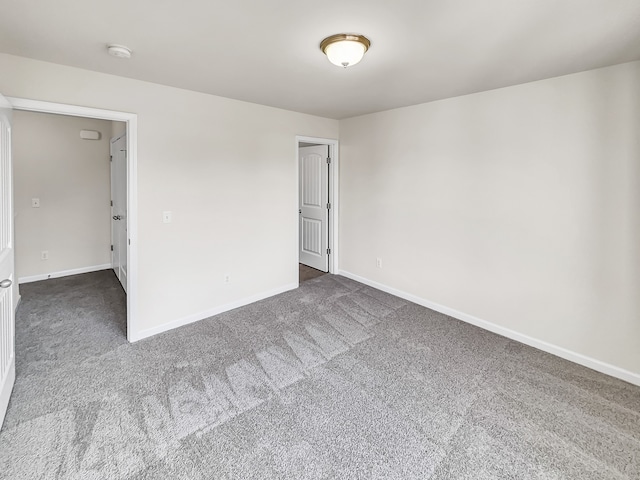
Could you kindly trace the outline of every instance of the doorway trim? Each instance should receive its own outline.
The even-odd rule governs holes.
[[[127,258],[129,273],[127,280],[127,340],[132,343],[139,338],[138,331],[138,251],[137,247],[138,229],[137,152],[137,114],[42,101],[15,97],[6,97],[11,104],[13,109],[27,111],[125,122],[126,123],[128,163],[127,168],[127,205],[128,209],[127,220],[128,235]]]
[[[296,242],[297,248],[295,253],[296,257],[296,273],[299,260],[300,243],[299,234],[299,194],[300,181],[299,162],[299,142],[312,143],[324,145],[328,145],[330,154],[331,162],[329,165],[329,202],[331,205],[328,218],[329,230],[328,248],[332,251],[329,257],[329,273],[334,274],[338,274],[339,258],[339,158],[339,141],[334,139],[297,135],[295,137],[295,144],[296,200],[294,212],[296,217]]]

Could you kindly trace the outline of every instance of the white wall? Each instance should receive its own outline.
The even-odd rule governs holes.
[[[111,138],[115,138],[121,135],[126,132],[126,122],[112,121],[111,124],[111,130],[110,134]]]
[[[185,317],[207,311],[263,293],[293,285],[297,282],[297,195],[295,135],[337,138],[339,122],[331,120],[135,80],[7,55],[0,53],[0,92],[4,95],[134,113],[138,114],[139,288],[139,325],[141,330],[154,329]],[[173,211],[173,224],[162,224],[163,210]],[[231,274],[231,283],[226,286],[223,282],[226,273]]]
[[[640,373],[639,271],[640,139],[640,63],[629,64],[340,121],[341,153],[341,269],[624,369]],[[297,278],[297,231],[295,134],[337,139],[336,121],[8,55],[0,54],[0,93],[12,96],[137,113],[139,124],[139,309],[141,330],[153,329],[183,318],[293,284]],[[162,224],[161,211],[173,210],[173,224]],[[382,257],[384,269],[375,268],[375,257]],[[232,275],[231,285],[222,284],[226,272]]]
[[[31,277],[69,270],[99,266],[110,264],[110,172],[109,141],[112,122],[66,116],[17,111],[13,114],[12,143],[13,148],[16,245],[16,273],[19,278]],[[82,129],[100,131],[101,139],[96,141],[84,140],[79,137]],[[32,198],[40,198],[40,208],[32,208]],[[49,260],[41,260],[41,251],[48,251]]]
[[[640,373],[640,62],[633,63],[349,119],[341,121],[340,222],[341,269],[356,275],[628,371]],[[376,257],[383,259],[383,269],[376,268]]]

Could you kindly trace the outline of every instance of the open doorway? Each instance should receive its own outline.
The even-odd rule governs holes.
[[[336,273],[337,266],[337,141],[318,138],[297,136],[296,146],[298,173],[298,247],[299,283],[330,273]]]
[[[115,192],[118,205],[125,199],[120,211],[126,219],[126,163],[114,178],[112,138],[115,134],[126,139],[126,124],[122,122],[56,114],[18,110],[13,113],[13,163],[15,238],[15,267],[22,300],[22,335],[16,340],[37,357],[36,350],[53,359],[63,355],[54,344],[63,347],[65,339],[74,337],[76,356],[80,350],[95,351],[111,341],[126,342],[127,330],[126,296],[114,273],[119,265],[113,263],[114,240],[112,212]],[[29,335],[31,322],[40,325],[37,334]],[[121,154],[126,160],[126,144]]]
[[[111,140],[122,136],[126,161],[122,172],[126,178],[122,178],[120,191],[126,202],[126,211],[121,220],[125,226],[124,235],[120,243],[122,247],[120,257],[126,268],[126,274],[123,278],[124,286],[120,285],[119,280],[115,280],[123,298],[125,317],[123,323],[126,334],[125,341],[135,341],[139,339],[137,324],[137,206],[137,118],[136,114],[25,99],[8,97],[15,116],[16,112],[37,112],[59,116],[79,117],[89,120],[106,120],[110,126],[99,137],[105,139],[107,145],[111,145]],[[110,244],[107,250],[107,262],[101,265],[106,268],[85,275],[108,274],[114,279],[112,250]],[[112,238],[110,222],[115,215],[112,209],[110,178],[107,184],[108,200],[105,206],[108,212],[107,225],[109,244]],[[64,273],[79,273],[81,272],[56,271],[61,278],[71,281],[73,277],[66,277]],[[107,176],[111,174],[110,161],[107,170]],[[92,137],[96,134],[89,132],[84,134]],[[21,274],[18,270],[17,275],[19,279]],[[107,148],[108,155],[112,152]]]

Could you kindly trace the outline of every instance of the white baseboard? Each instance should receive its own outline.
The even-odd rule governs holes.
[[[137,332],[133,332],[130,336],[130,342],[135,342],[173,329],[199,321],[258,301],[298,288],[298,283],[293,283],[248,297],[198,313],[194,314],[163,324],[159,326]]]
[[[108,264],[98,265],[67,270],[37,275],[23,277],[19,277],[18,283],[21,284],[45,280],[52,278],[58,278],[73,275],[92,272],[104,270],[112,268],[112,264]]]
[[[391,294],[417,304],[505,337],[522,343],[573,362],[594,370],[620,379],[640,387],[640,373],[635,373],[624,369],[535,338],[520,333],[474,316],[419,297],[340,269],[339,274],[356,281]]]

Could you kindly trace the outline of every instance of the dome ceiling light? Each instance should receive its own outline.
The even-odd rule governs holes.
[[[337,66],[346,68],[359,63],[372,43],[365,36],[354,34],[335,34],[324,39],[320,45],[321,50],[326,54],[330,62]]]

